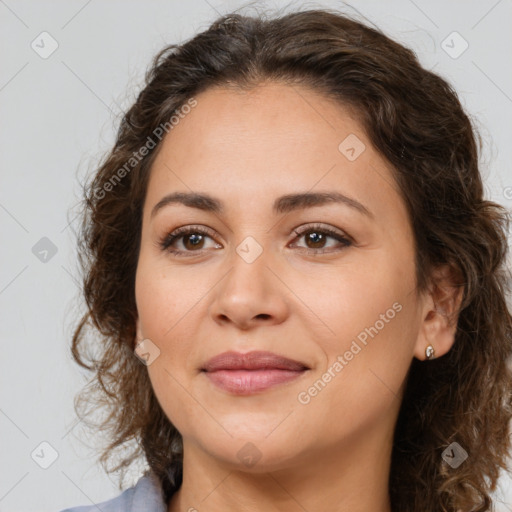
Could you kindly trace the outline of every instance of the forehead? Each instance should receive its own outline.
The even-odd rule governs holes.
[[[188,192],[205,192],[219,198],[234,208],[253,206],[270,210],[276,196],[297,192],[335,190],[352,197],[369,206],[376,216],[384,215],[391,204],[405,212],[390,166],[373,148],[362,127],[348,109],[307,88],[273,83],[268,83],[247,91],[216,87],[196,96],[197,105],[176,124],[164,139],[158,155],[153,164],[147,192],[146,209],[152,208],[164,194],[175,191]]]

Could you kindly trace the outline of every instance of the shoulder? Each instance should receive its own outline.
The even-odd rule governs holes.
[[[125,490],[118,496],[106,501],[97,504],[78,506],[63,510],[60,512],[97,512],[99,508],[103,512],[136,512],[143,510],[146,512],[166,512],[167,508],[160,483],[155,475],[151,471],[142,476],[135,485]]]

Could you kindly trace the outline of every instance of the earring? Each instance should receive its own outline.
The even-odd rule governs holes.
[[[434,347],[430,344],[426,347],[425,352],[426,358],[429,360],[431,360],[435,358],[435,352]]]

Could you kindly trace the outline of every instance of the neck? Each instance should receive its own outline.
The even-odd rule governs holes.
[[[331,446],[298,456],[287,465],[282,464],[276,469],[254,471],[255,467],[245,471],[210,456],[196,445],[184,442],[183,483],[170,500],[168,512],[252,511],[279,512],[323,510],[335,512],[391,512],[388,488],[393,428],[383,430],[380,424],[379,431],[359,433],[358,440],[350,439],[336,449]]]

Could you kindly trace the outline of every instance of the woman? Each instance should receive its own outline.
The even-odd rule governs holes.
[[[95,387],[85,390],[79,403],[105,406],[109,415],[100,426],[111,434],[101,460],[103,465],[130,440],[138,445],[110,471],[125,468],[142,454],[150,467],[136,485],[98,507],[104,510],[162,511],[299,510],[402,512],[491,510],[491,496],[510,448],[511,378],[507,365],[511,352],[511,319],[505,299],[508,216],[504,207],[484,199],[474,131],[452,88],[440,77],[422,68],[413,52],[368,27],[328,9],[297,12],[272,19],[227,15],[183,45],[169,45],[155,59],[145,87],[122,121],[115,145],[87,189],[81,243],[87,313],[75,330],[72,353],[78,363],[96,373]],[[103,335],[99,355],[91,356],[85,333],[90,324]]]

